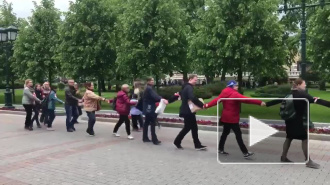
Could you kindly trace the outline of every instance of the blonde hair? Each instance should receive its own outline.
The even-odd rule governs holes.
[[[129,85],[127,84],[123,84],[121,87],[121,89],[128,88],[129,88]]]
[[[24,87],[27,87],[28,83],[33,81],[30,79],[26,79],[25,82]]]

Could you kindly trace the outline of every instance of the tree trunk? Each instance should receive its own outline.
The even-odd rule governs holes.
[[[188,82],[188,73],[185,71],[183,71],[183,82],[186,83]]]
[[[109,79],[108,84],[108,91],[111,91],[111,87],[112,89],[111,85],[111,81]]]
[[[226,80],[226,70],[224,67],[221,74],[221,80],[222,82]]]
[[[102,93],[102,89],[101,84],[102,86],[101,81],[101,77],[99,77],[98,80],[98,93],[100,97]]]
[[[105,83],[105,81],[103,77],[102,76],[100,82],[101,80],[101,86],[102,92],[106,92]]]
[[[120,91],[120,86],[119,82],[120,80],[120,76],[118,75],[116,75],[116,91]]]
[[[243,77],[242,68],[239,68],[238,72],[236,73],[238,73],[238,77],[239,91],[240,93],[244,93],[242,91],[242,85]]]
[[[156,85],[157,92],[159,89],[159,75],[155,75]]]

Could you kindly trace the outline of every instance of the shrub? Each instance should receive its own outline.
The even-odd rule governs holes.
[[[284,97],[291,92],[291,85],[285,84],[287,85],[270,85],[260,88],[257,89],[255,93],[256,94],[250,95],[253,97]]]
[[[63,90],[65,88],[65,84],[61,82],[57,84],[57,86],[59,90]]]
[[[158,94],[162,97],[166,99],[168,99],[174,95],[176,93],[181,91],[182,87],[180,86],[169,86],[165,87],[161,87],[158,91]]]
[[[214,83],[203,86],[201,86],[205,88],[207,92],[212,92],[210,93],[214,96],[218,96],[225,87],[226,89],[226,84],[223,82],[216,82]]]
[[[208,89],[203,86],[199,86],[201,87],[196,87],[194,90],[194,94],[197,98],[208,99],[212,98],[212,94],[209,90],[208,92]]]

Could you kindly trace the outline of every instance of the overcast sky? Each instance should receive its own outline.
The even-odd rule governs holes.
[[[7,0],[7,2],[12,3],[14,11],[18,17],[22,18],[26,18],[30,16],[31,16],[31,11],[34,7],[33,5],[33,1],[35,1],[39,4],[41,0]],[[69,2],[72,1],[76,1],[74,0],[55,0],[55,7],[59,9],[61,11],[67,11],[69,7]],[[2,5],[2,0],[1,3]]]

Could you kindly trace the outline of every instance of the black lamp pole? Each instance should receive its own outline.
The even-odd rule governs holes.
[[[12,94],[10,90],[9,79],[10,79],[9,66],[9,60],[8,51],[11,47],[10,48],[9,43],[16,40],[18,29],[16,28],[17,27],[11,26],[7,28],[0,28],[0,40],[2,44],[3,42],[4,48],[5,57],[6,67],[6,89],[4,94],[5,96],[5,108],[9,108],[11,109],[15,108],[12,104]]]

